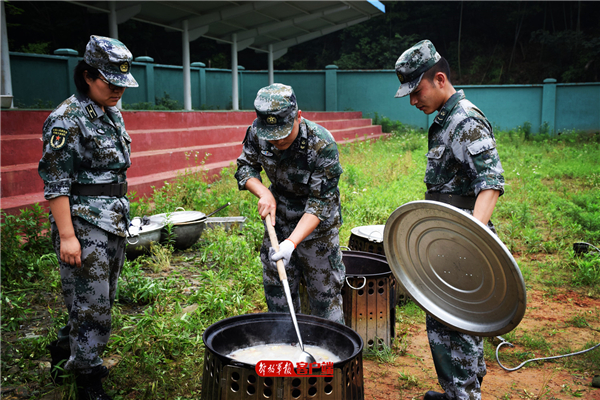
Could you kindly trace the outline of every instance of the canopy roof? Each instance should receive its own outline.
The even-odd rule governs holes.
[[[385,12],[385,7],[378,1],[259,1],[255,2],[233,1],[70,1],[92,10],[109,13],[112,2],[117,15],[117,24],[132,19],[164,27],[169,30],[185,31],[184,21],[187,21],[190,41],[202,36],[226,43],[237,42],[238,51],[248,47],[260,52],[268,52],[270,44],[273,52],[284,53],[287,48],[364,21]]]

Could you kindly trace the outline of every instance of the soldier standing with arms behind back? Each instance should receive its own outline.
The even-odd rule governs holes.
[[[76,374],[79,400],[111,400],[103,389],[101,379],[108,375],[108,369],[102,365],[101,354],[109,340],[111,329],[111,312],[117,288],[118,278],[124,263],[125,238],[129,223],[129,200],[125,197],[127,190],[126,171],[131,165],[130,137],[125,130],[122,116],[116,106],[126,87],[138,87],[137,83],[130,72],[132,55],[125,45],[118,40],[99,36],[90,36],[83,59],[75,68],[74,77],[78,92],[58,106],[46,120],[43,129],[44,148],[38,171],[44,182],[44,196],[49,200],[53,244],[60,261],[60,270],[63,296],[68,312],[68,324],[58,331],[58,339],[48,345],[52,359],[51,376],[57,384],[62,382],[61,367]]]
[[[346,274],[339,245],[339,229],[342,223],[338,182],[342,172],[337,146],[330,132],[324,128],[302,117],[293,89],[289,86],[277,83],[260,89],[254,103],[257,117],[247,131],[243,144],[243,151],[237,161],[238,169],[235,175],[240,190],[246,189],[259,198],[258,211],[263,219],[269,214],[279,238],[287,238],[279,244],[280,252],[274,253],[266,231],[261,250],[261,260],[263,264],[263,283],[269,312],[287,312],[287,304],[283,288],[280,282],[275,262],[280,259],[284,262],[296,313],[300,312],[299,283],[302,276],[306,279],[311,314],[344,324],[341,291]],[[263,168],[271,183],[269,188],[263,185],[260,172]]]
[[[428,161],[424,180],[427,187],[425,199],[447,203],[461,209],[488,226],[496,234],[490,219],[499,196],[504,192],[503,171],[496,148],[496,144],[491,125],[482,112],[466,99],[462,90],[456,91],[450,81],[450,69],[447,61],[441,57],[430,40],[423,40],[404,52],[396,62],[395,69],[401,84],[395,97],[410,96],[410,103],[428,115],[439,111],[428,133]],[[481,400],[481,386],[486,370],[483,352],[483,338],[455,331],[427,314],[426,323],[430,346],[439,382],[446,393],[430,391],[425,394],[424,400]]]

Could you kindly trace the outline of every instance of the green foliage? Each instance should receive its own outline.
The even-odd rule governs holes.
[[[2,211],[1,216],[3,221],[1,228],[1,270],[3,282],[12,282],[16,283],[27,282],[34,282],[44,277],[48,270],[48,262],[37,262],[41,256],[53,251],[50,235],[50,226],[47,214],[39,204],[35,204],[31,209],[22,209],[18,215],[8,215]]]
[[[20,48],[19,51],[24,53],[45,54],[50,54],[50,48],[51,42],[40,42],[38,43],[30,43]]]
[[[123,109],[128,110],[182,110],[183,106],[176,100],[171,98],[170,94],[164,92],[164,96],[161,98],[156,97],[154,104],[150,102],[143,102],[135,103],[131,104],[123,103]]]
[[[364,354],[366,359],[372,359],[376,360],[381,363],[393,363],[397,358],[397,356],[391,348],[382,343],[381,345],[377,346],[372,346],[366,350]]]
[[[396,120],[396,121],[390,119],[384,116],[380,116],[377,112],[374,112],[374,116],[372,120],[373,125],[382,125],[382,131],[386,133],[396,133],[400,132],[403,128],[402,122]]]
[[[594,76],[593,72],[597,70],[598,66],[592,66],[591,63],[600,56],[600,38],[594,35],[586,35],[583,31],[575,30],[563,30],[552,33],[547,30],[541,29],[532,32],[530,42],[544,46],[547,56],[554,61],[544,68],[549,76],[560,78],[565,82],[573,82],[594,81]]]
[[[406,389],[417,388],[421,387],[421,384],[418,377],[404,371],[400,371],[402,372],[399,372],[398,381],[401,390],[402,389]]]
[[[573,259],[573,266],[572,264],[573,273],[572,284],[576,286],[583,286],[596,287],[600,286],[600,253],[587,253]]]
[[[353,49],[347,44],[349,50],[333,63],[343,69],[371,69],[384,68],[388,69],[394,65],[396,60],[401,53],[419,40],[418,35],[414,34],[403,36],[397,33],[392,37],[374,35],[370,33],[377,28],[361,24],[342,33],[343,40],[355,44]]]
[[[28,105],[20,101],[16,101],[15,107],[19,108],[24,109],[49,109],[51,110],[55,108],[54,102],[50,100],[36,99],[35,98],[34,103]]]

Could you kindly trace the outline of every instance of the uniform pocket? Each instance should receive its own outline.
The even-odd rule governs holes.
[[[481,171],[496,167],[499,160],[497,156],[495,139],[489,138],[485,138],[471,144],[467,147],[468,151],[472,158],[477,171]]]
[[[452,175],[450,171],[451,170],[450,161],[450,152],[445,145],[440,145],[431,149],[427,154],[428,161],[424,180],[426,184],[433,185],[438,185],[446,183],[451,179]]]
[[[444,153],[446,147],[445,145],[441,145],[431,149],[427,154],[427,158],[430,160],[440,160]]]
[[[495,140],[491,138],[484,138],[486,139],[479,140],[473,143],[467,147],[469,153],[473,156],[480,154],[485,151],[487,151],[495,148],[496,146]]]
[[[94,137],[93,141],[94,143],[94,147],[92,155],[91,166],[97,168],[115,167],[124,162],[120,156],[122,154],[118,150],[112,138],[107,136],[108,137]]]
[[[301,170],[297,170],[293,171],[289,171],[287,174],[290,181],[294,183],[307,184],[308,184],[311,175],[311,171]]]

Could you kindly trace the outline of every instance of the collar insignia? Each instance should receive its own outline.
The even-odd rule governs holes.
[[[305,149],[307,144],[307,140],[303,138],[300,143],[300,149],[303,150]]]
[[[92,120],[98,117],[93,105],[92,104],[88,104],[85,108],[89,116]]]

